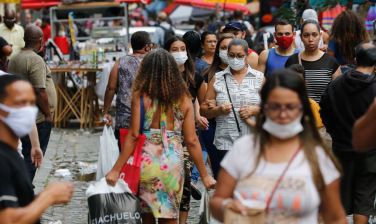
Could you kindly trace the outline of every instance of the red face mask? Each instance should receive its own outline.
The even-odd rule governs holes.
[[[279,47],[286,49],[291,46],[291,45],[293,41],[293,36],[287,37],[288,36],[283,36],[281,37],[276,37],[277,42]]]

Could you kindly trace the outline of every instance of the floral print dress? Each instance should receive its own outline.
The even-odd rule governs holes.
[[[158,106],[158,100],[151,100],[150,104],[145,114],[144,133],[147,137],[142,150],[139,195],[141,201],[141,205],[143,212],[153,214],[155,218],[161,218],[176,219],[179,214],[179,210],[183,189],[184,175],[183,149],[182,144],[182,125],[185,118],[178,102],[173,105],[174,123],[174,131],[168,131],[166,125],[167,117],[163,107],[161,110],[160,125],[161,129],[149,129],[152,122],[153,116]]]

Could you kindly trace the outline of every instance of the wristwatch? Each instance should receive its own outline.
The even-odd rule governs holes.
[[[109,114],[111,111],[110,110],[106,111],[105,112],[102,108],[101,113],[102,115],[107,114]]]

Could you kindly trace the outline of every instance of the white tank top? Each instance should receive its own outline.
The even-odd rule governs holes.
[[[298,30],[294,32],[296,32],[295,38],[295,42],[296,48],[300,50],[301,51],[305,50],[305,47],[302,41],[300,36],[301,32],[302,31]],[[324,45],[323,39],[323,35],[321,35],[320,42],[319,40],[319,45],[318,45],[319,47],[323,45]],[[323,31],[320,31],[320,33],[323,34]]]

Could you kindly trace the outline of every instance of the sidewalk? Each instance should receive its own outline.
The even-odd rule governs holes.
[[[47,209],[42,216],[41,220],[43,224],[47,224],[50,222],[60,220],[64,224],[87,224],[88,207],[86,197],[86,190],[91,182],[81,181],[84,177],[79,175],[77,164],[79,161],[87,163],[97,163],[100,143],[99,138],[102,132],[93,133],[89,131],[79,131],[63,129],[53,129],[47,151],[41,168],[38,170],[34,180],[35,190],[36,194],[43,190],[48,183],[56,181],[69,182],[73,183],[75,191],[72,200],[69,204],[53,206]],[[200,203],[192,198],[191,203],[192,208],[189,214],[188,224],[196,224],[199,220],[199,216],[198,212]],[[72,175],[61,177],[54,176],[53,174],[55,169],[69,169]],[[201,190],[204,189],[200,180],[198,185]]]

